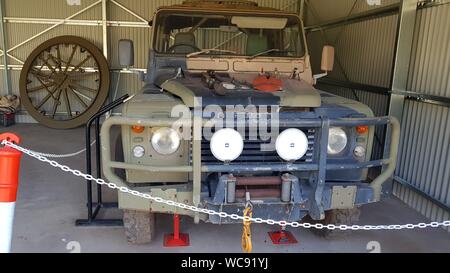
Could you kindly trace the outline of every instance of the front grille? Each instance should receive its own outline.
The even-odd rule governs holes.
[[[270,144],[270,141],[253,140],[249,140],[247,136],[247,138],[244,142],[244,148],[243,152],[240,157],[233,162],[233,164],[258,163],[281,163],[285,162],[278,155],[276,151],[274,146],[268,151],[261,151],[261,144]],[[295,163],[300,163],[313,162],[314,158],[314,145],[316,137],[316,131],[313,129],[300,129],[307,135],[309,143],[309,147],[306,155]],[[201,152],[202,156],[202,163],[207,164],[223,163],[215,158],[212,153],[210,149],[210,142],[205,139],[202,142],[202,148]],[[281,132],[288,128],[284,128],[279,130]]]

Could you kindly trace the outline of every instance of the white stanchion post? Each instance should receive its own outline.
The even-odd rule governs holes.
[[[15,202],[11,202],[3,203],[4,202],[0,203],[0,225],[1,229],[0,234],[0,253],[10,253],[11,249],[11,243],[13,227],[14,215],[15,206]]]

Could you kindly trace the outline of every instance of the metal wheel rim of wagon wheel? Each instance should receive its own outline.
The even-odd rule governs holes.
[[[20,78],[20,92],[23,105],[30,115],[40,123],[48,127],[58,129],[70,129],[84,125],[93,115],[99,111],[108,97],[110,77],[108,63],[100,50],[90,42],[82,38],[74,36],[61,36],[49,40],[38,46],[27,59],[22,70]],[[85,66],[94,64],[91,68]]]

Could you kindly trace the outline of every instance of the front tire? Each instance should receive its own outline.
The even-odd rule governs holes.
[[[150,244],[153,240],[155,232],[155,213],[144,212],[131,210],[124,210],[123,215],[123,219],[126,237],[129,243],[135,245],[139,245]]]
[[[308,215],[306,222],[313,224],[320,224],[327,225],[331,224],[336,225],[346,225],[350,226],[358,223],[361,212],[360,208],[355,208],[351,209],[339,209],[327,211],[325,213],[325,220],[316,221],[312,220]],[[322,229],[323,230],[312,228],[311,231],[317,236],[325,238],[334,236],[338,234],[345,234],[346,232],[336,230]]]

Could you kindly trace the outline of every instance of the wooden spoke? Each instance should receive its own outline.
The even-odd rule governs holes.
[[[81,90],[78,90],[69,86],[71,88],[72,88],[73,91],[81,97],[91,102],[93,99],[93,98],[87,95],[82,92],[79,91]]]
[[[67,112],[69,117],[72,118],[72,112],[70,102],[69,100],[67,88],[65,88],[64,91],[64,98],[66,106]]]
[[[52,94],[48,94],[40,103],[40,104],[35,107],[35,109],[40,110],[45,103],[52,97],[53,97],[53,92]]]
[[[51,91],[49,90],[48,86],[43,83],[41,79],[37,78],[41,85],[43,85],[46,90],[49,94],[49,95],[55,99],[54,94],[55,90],[59,87],[58,86],[54,86],[56,87]]]
[[[59,64],[59,69],[61,72],[62,68],[62,62],[60,49],[59,44],[56,46],[57,55],[57,59],[58,59],[60,63]]]
[[[44,69],[45,64],[44,63],[39,67],[39,71],[42,71],[43,67]]]
[[[76,99],[86,108],[88,107],[88,106],[77,93],[76,91],[69,87],[69,88]]]
[[[33,76],[40,77],[46,79],[47,79],[52,75],[48,74],[44,74],[42,70],[37,70],[36,68],[32,68],[30,71],[30,74],[35,75]]]
[[[98,90],[96,89],[90,88],[77,83],[73,83],[73,82],[69,85],[75,89],[80,89],[88,91],[94,93],[98,92]]]
[[[83,80],[82,78],[88,77],[90,76],[99,75],[100,72],[99,71],[95,71],[93,72],[76,73],[72,73],[68,76],[70,76],[70,78],[74,80],[79,79]]]
[[[51,87],[55,85],[55,83],[51,83],[47,85],[43,84],[42,84],[39,86],[27,89],[27,92],[30,93],[36,92],[44,89],[49,89],[47,88]]]
[[[60,104],[60,99],[62,92],[62,91],[60,88],[59,90],[55,92],[59,93],[56,96],[56,98],[54,102],[52,113],[52,118],[54,118],[56,114],[56,112],[58,108],[61,103]]]
[[[48,63],[48,59],[46,60],[45,60],[41,57],[39,57],[39,61],[40,59],[45,65],[46,66],[54,73],[56,72],[54,68]]]
[[[72,71],[76,71],[80,69],[79,68],[92,58],[92,56],[89,56],[87,57],[76,66]]]
[[[50,53],[49,52],[49,57],[55,64],[59,71],[61,70],[61,65],[62,67],[61,61],[62,60],[58,59],[55,57]],[[56,68],[55,71],[56,73]]]
[[[71,65],[71,63],[76,52],[76,50],[78,47],[76,44],[73,48],[72,52],[70,56],[65,69],[64,72],[67,72],[69,68]]]

